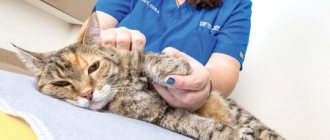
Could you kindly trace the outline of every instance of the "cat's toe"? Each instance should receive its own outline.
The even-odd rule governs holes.
[[[247,126],[244,127],[239,129],[239,140],[255,140],[255,137],[253,129]]]
[[[280,136],[281,135],[275,133],[274,131],[268,130],[263,130],[260,134],[259,139],[262,140],[284,140],[284,138]]]
[[[178,61],[174,67],[172,72],[169,74],[182,75],[187,75],[191,74],[192,70],[191,66],[190,65],[188,62],[180,58],[176,61]]]

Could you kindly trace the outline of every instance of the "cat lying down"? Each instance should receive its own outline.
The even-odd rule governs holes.
[[[220,93],[216,91],[212,91],[204,106],[195,112],[191,112],[181,109],[171,108],[152,87],[152,82],[164,85],[165,78],[170,74],[185,75],[189,75],[191,71],[190,65],[182,59],[176,58],[169,56],[143,52],[121,50],[114,47],[103,47],[101,41],[98,20],[96,14],[92,14],[84,34],[80,41],[57,51],[46,53],[35,53],[17,47],[19,51],[18,56],[25,64],[28,69],[35,75],[36,81],[36,88],[41,92],[52,97],[60,99],[76,106],[97,111],[105,110],[128,117],[152,123],[173,131],[196,139],[207,140],[283,140],[281,136],[266,126],[253,116],[243,109],[230,99],[225,99],[221,97]]]

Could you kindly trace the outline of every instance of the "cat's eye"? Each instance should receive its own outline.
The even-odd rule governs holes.
[[[53,86],[63,87],[71,85],[71,83],[67,81],[58,81],[51,84],[55,85]]]
[[[88,68],[88,74],[90,74],[96,71],[99,67],[99,61],[96,62]]]

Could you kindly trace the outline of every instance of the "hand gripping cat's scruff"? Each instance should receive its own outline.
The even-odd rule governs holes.
[[[102,46],[98,20],[96,14],[92,14],[84,34],[78,42],[62,49],[57,51],[42,54],[32,52],[18,48],[19,51],[18,56],[25,64],[28,69],[35,75],[36,81],[36,88],[41,92],[45,94],[65,101],[76,106],[98,111],[105,110],[128,117],[141,120],[152,123],[173,131],[196,139],[205,140],[280,140],[285,139],[283,138],[239,106],[233,101],[229,99],[223,99],[218,92],[212,91],[204,106],[195,112],[191,112],[181,109],[171,108],[152,87],[152,81],[165,86],[165,79],[169,74],[188,75],[192,72],[190,66],[185,60],[164,55],[160,55],[135,51],[127,51],[118,49],[114,47],[106,47]]]

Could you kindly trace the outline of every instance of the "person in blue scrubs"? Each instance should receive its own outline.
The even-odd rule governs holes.
[[[230,94],[236,85],[243,62],[248,43],[250,31],[251,4],[251,0],[98,0],[94,9],[99,19],[100,23],[102,40],[104,45],[109,45],[128,50],[150,51],[158,53],[163,53],[183,58],[189,62],[193,69],[193,74],[186,76],[171,75],[166,79],[167,86],[154,85],[161,96],[173,107],[182,108],[194,111],[203,105],[211,90],[218,90],[226,97]],[[82,28],[83,31],[87,21]]]

